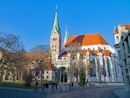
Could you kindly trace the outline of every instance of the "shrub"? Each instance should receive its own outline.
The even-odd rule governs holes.
[[[25,78],[25,85],[26,87],[30,87],[31,85],[32,79],[32,77],[33,79],[32,74],[27,74],[27,76]]]

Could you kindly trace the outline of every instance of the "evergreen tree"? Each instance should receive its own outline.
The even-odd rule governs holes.
[[[79,85],[84,86],[85,84],[85,74],[83,70],[80,70],[79,75]]]

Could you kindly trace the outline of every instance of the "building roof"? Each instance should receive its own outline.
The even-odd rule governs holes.
[[[41,56],[47,53],[35,52],[26,52],[25,56],[26,55],[28,57],[29,61],[42,60],[43,60],[43,57],[44,59],[44,61],[49,61],[50,60],[49,56],[47,56],[44,58],[44,56]]]
[[[130,28],[130,24],[125,24],[127,25],[121,25],[125,27],[125,29],[129,30]],[[114,34],[119,34],[119,30],[117,28],[116,30],[116,26],[115,29]]]
[[[116,29],[114,34],[119,34],[119,33],[118,29]]]
[[[46,70],[53,70],[53,69],[50,63],[48,62],[46,62],[44,68]]]
[[[68,46],[70,42],[77,42],[81,44],[82,45],[87,45],[100,44],[108,44],[106,45],[110,44],[98,33],[94,34],[88,34],[76,36],[71,36],[68,40],[63,47],[67,47],[67,44]]]
[[[130,29],[130,24],[128,24],[126,25],[125,26],[126,29]]]

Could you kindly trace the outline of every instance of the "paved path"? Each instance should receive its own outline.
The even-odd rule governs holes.
[[[127,92],[126,89],[118,89],[120,90],[113,91],[113,94],[119,98],[130,98],[130,92]]]
[[[121,87],[112,87],[96,88],[86,89],[74,91],[61,93],[55,94],[45,94],[37,93],[33,91],[34,92],[30,91],[20,91],[8,90],[4,90],[0,89],[0,98],[115,98],[115,96],[110,92],[117,90],[124,88],[125,87],[119,86]]]

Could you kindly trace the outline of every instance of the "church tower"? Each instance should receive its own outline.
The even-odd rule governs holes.
[[[51,60],[54,65],[55,58],[55,55],[58,54],[59,55],[61,51],[61,31],[58,20],[57,9],[57,4],[56,7],[55,18],[53,27],[50,38],[50,44],[51,56]]]

